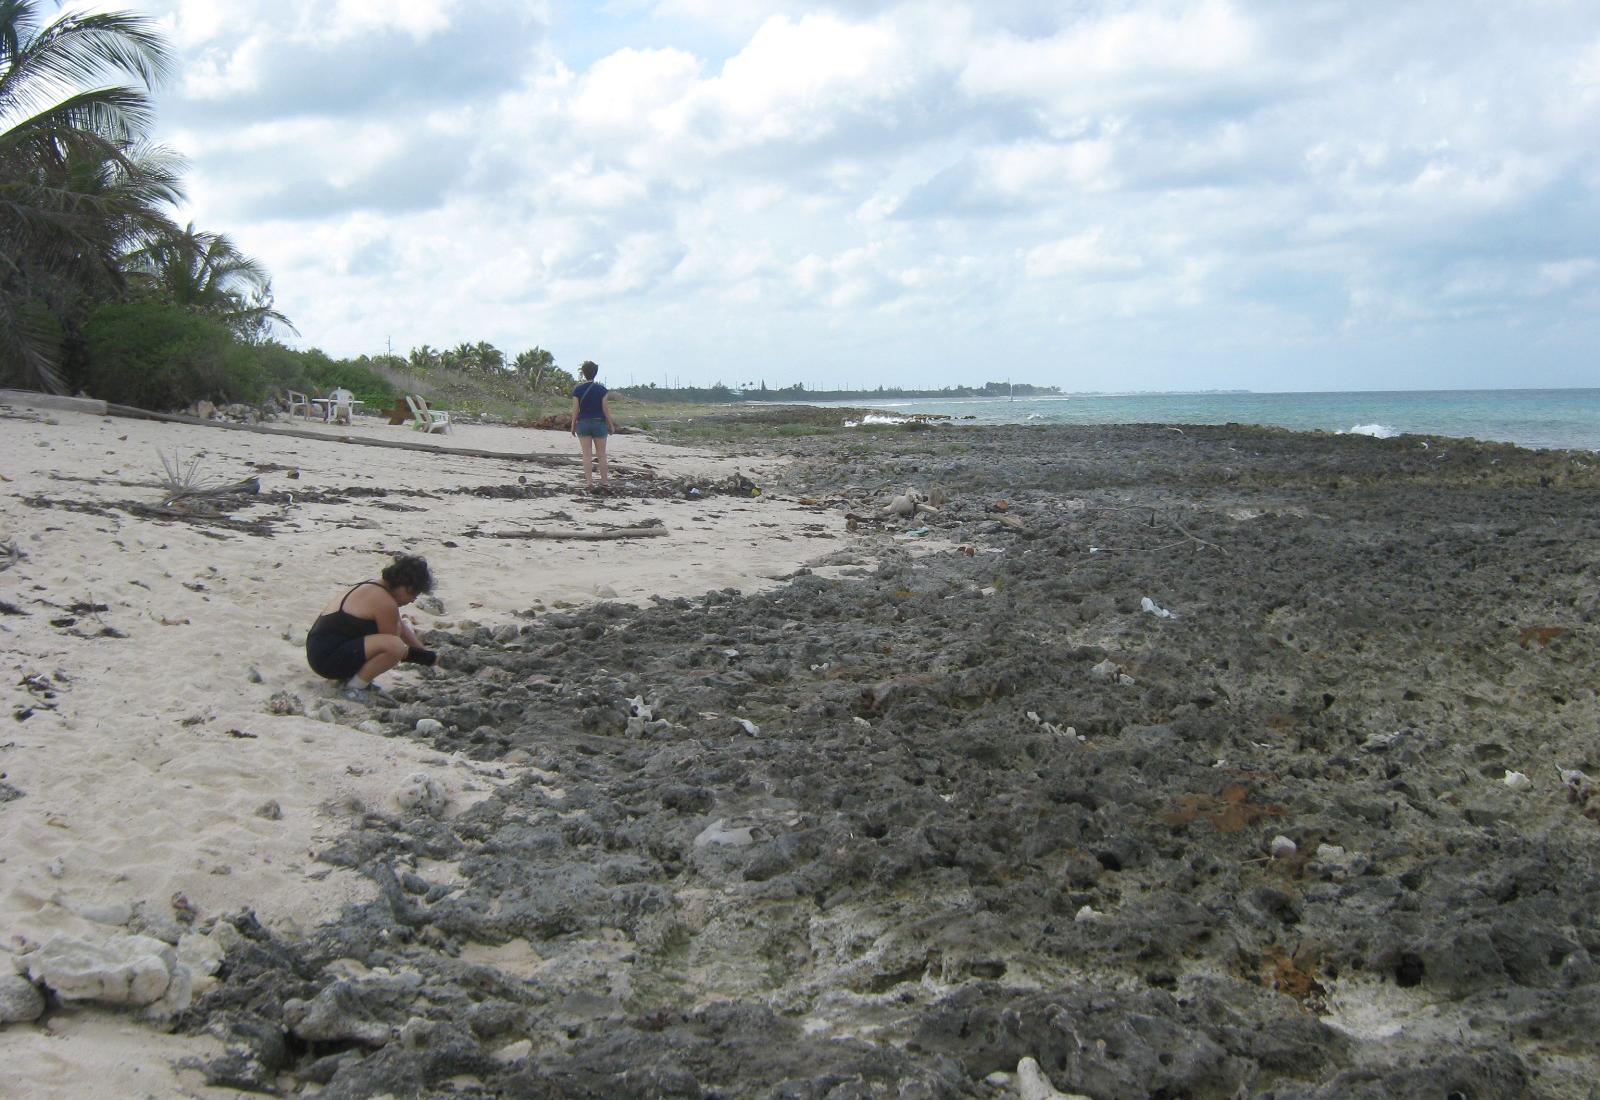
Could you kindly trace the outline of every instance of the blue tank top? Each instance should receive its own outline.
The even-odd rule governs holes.
[[[578,419],[605,419],[603,401],[608,391],[604,385],[593,381],[586,381],[575,387],[571,394],[579,401]]]

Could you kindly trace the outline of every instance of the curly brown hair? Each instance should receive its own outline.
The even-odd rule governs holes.
[[[384,584],[391,589],[403,586],[408,588],[419,595],[431,592],[435,583],[427,562],[421,556],[407,555],[396,555],[392,563],[383,569],[381,574]]]

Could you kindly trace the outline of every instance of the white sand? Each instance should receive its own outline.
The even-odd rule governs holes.
[[[527,622],[514,611],[608,598],[691,595],[730,586],[751,591],[844,544],[815,534],[843,534],[841,521],[775,498],[644,501],[562,495],[528,500],[485,499],[449,490],[530,482],[579,486],[575,441],[566,433],[468,425],[433,438],[364,418],[352,429],[295,421],[326,438],[305,439],[10,405],[0,408],[0,550],[9,539],[25,557],[0,572],[0,598],[27,614],[0,616],[0,779],[24,794],[0,805],[0,941],[13,960],[58,934],[107,939],[128,929],[105,923],[132,908],[171,919],[178,894],[205,920],[248,907],[280,932],[307,929],[371,892],[367,879],[311,858],[365,806],[389,810],[401,778],[425,770],[446,784],[456,813],[513,773],[344,725],[268,712],[275,692],[299,695],[313,715],[334,693],[304,666],[303,635],[324,601],[343,585],[375,576],[394,550],[425,554],[437,575],[444,615],[407,611],[419,629],[451,624]],[[164,1035],[114,1010],[74,1009],[0,1031],[4,1094],[32,1097],[234,1095],[201,1086],[198,1073],[172,1069],[173,1059],[219,1052],[216,1041]],[[208,471],[233,481],[261,472],[263,492],[383,488],[390,495],[336,504],[253,504],[238,519],[274,518],[272,538],[131,515],[112,502],[160,503],[161,455],[203,458]],[[762,484],[765,467],[622,436],[611,441],[616,474],[723,479],[737,470]],[[627,525],[651,517],[665,521],[668,537],[601,542],[531,541],[469,537],[470,530]],[[371,437],[568,459],[564,465],[351,445],[340,437]],[[71,612],[74,603],[108,605],[99,613]],[[107,504],[98,516],[64,504]],[[402,665],[390,682],[418,675]],[[281,818],[257,814],[276,801]],[[25,679],[55,692],[48,700]]]

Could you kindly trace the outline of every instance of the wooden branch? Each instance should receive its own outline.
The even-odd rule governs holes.
[[[596,541],[618,539],[662,537],[670,533],[666,527],[657,525],[581,531],[560,531],[545,529],[533,529],[521,531],[488,532],[474,531],[468,533],[476,536],[512,539],[539,539]]]
[[[576,455],[543,454],[502,452],[471,448],[443,447],[401,439],[370,438],[353,435],[337,435],[319,431],[261,425],[240,424],[217,420],[204,420],[187,415],[158,413],[127,406],[109,404],[104,407],[107,415],[174,423],[267,435],[286,436],[335,443],[403,450],[424,451],[445,455],[486,458],[551,466],[571,466],[580,461]],[[622,469],[615,462],[612,469]]]

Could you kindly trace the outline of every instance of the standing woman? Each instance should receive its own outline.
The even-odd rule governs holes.
[[[585,361],[579,370],[585,380],[577,385],[572,392],[571,432],[579,439],[584,465],[585,489],[593,489],[593,463],[597,455],[601,487],[608,485],[607,438],[616,430],[609,411],[609,392],[605,386],[594,381],[599,369],[594,361]]]
[[[354,701],[363,701],[375,678],[403,660],[424,665],[435,665],[438,655],[424,647],[410,626],[400,615],[398,610],[433,588],[433,578],[423,557],[403,555],[384,568],[379,581],[363,581],[329,601],[306,637],[306,649],[309,667],[323,678],[344,682],[344,695]]]

